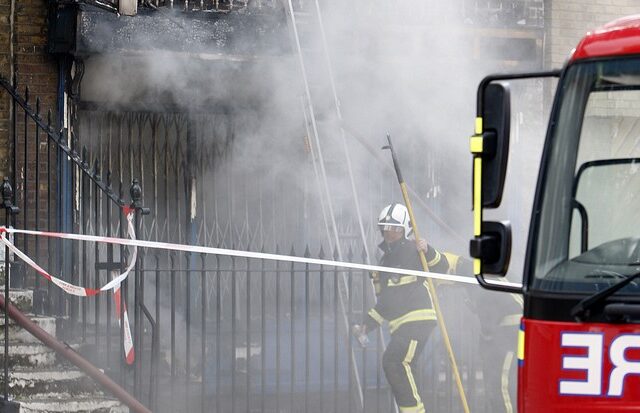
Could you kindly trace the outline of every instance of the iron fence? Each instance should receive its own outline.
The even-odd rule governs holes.
[[[418,0],[353,0],[349,2],[335,3],[331,7],[341,7],[352,10],[355,18],[375,18],[385,24],[401,24],[424,25],[443,15],[455,17],[457,21],[469,26],[531,29],[544,28],[544,0],[456,0],[445,2],[431,3]],[[312,0],[304,0],[298,3],[303,7]],[[411,14],[406,13],[411,10]]]
[[[35,290],[40,299],[34,311],[59,316],[66,340],[80,340],[82,352],[154,411],[200,411],[205,412],[394,411],[393,402],[379,363],[387,336],[373,336],[371,345],[361,349],[349,335],[349,325],[360,320],[374,301],[368,273],[325,266],[140,249],[132,279],[124,283],[119,304],[114,301],[113,291],[91,298],[72,298],[23,267],[14,282]],[[2,82],[14,105],[13,133],[15,194],[14,204],[21,208],[21,215],[13,224],[20,228],[127,237],[123,198],[130,196],[135,213],[135,238],[334,259],[339,255],[320,240],[306,244],[304,237],[319,230],[301,214],[293,214],[285,221],[277,213],[254,217],[238,212],[237,202],[227,204],[224,217],[203,214],[216,208],[191,209],[195,197],[203,206],[215,205],[217,195],[233,196],[238,184],[208,188],[198,171],[223,157],[230,140],[217,138],[209,148],[200,137],[206,131],[218,130],[225,120],[182,114],[160,115],[133,113],[105,113],[90,119],[80,117],[73,134],[57,130],[42,120],[38,103],[35,109],[12,88]],[[93,288],[104,285],[131,260],[131,250],[110,245],[16,237],[15,244],[44,267],[67,281]],[[475,411],[496,411],[487,406],[498,396],[488,391],[486,362],[477,356],[479,329],[469,288],[443,285],[438,291],[468,397]],[[459,411],[459,401],[439,333],[435,332],[429,340],[418,374],[427,408],[433,412]],[[125,331],[116,314],[117,304],[132,314],[135,361],[128,365],[122,345]],[[343,254],[349,262],[365,262],[364,248],[354,238]],[[283,205],[294,208],[305,203],[295,191],[287,198],[273,200],[273,210]],[[265,224],[274,230],[290,227],[303,228],[293,237],[275,238]],[[64,167],[70,170],[68,187],[62,184]],[[226,224],[225,219],[236,216],[241,217]],[[253,191],[247,189],[238,199]],[[242,185],[252,185],[249,178]]]
[[[478,26],[490,27],[523,28],[544,28],[544,0],[462,0],[462,12],[465,23]]]
[[[276,412],[321,411],[326,412],[393,411],[388,387],[381,371],[381,359],[384,337],[372,336],[372,344],[362,350],[350,336],[348,326],[360,320],[374,302],[367,273],[353,270],[343,271],[334,267],[230,257],[147,252],[144,258],[144,301],[152,312],[159,328],[159,341],[158,390],[160,411],[263,411]],[[455,287],[440,292],[449,313],[447,317],[452,333],[466,388],[471,390],[474,405],[482,406],[484,387],[481,362],[474,357],[475,343],[470,340],[473,322],[456,313],[469,313],[458,306],[465,293]],[[433,411],[456,411],[460,408],[442,341],[436,332],[430,341],[419,371],[427,406]],[[274,251],[307,257],[338,258],[336,253],[329,255],[324,248],[314,249],[308,247],[297,253],[294,248]],[[350,250],[345,257],[351,262],[362,262],[365,252]]]
[[[7,178],[3,185],[3,206],[21,211],[6,223],[19,228],[50,232],[79,232],[83,234],[124,235],[121,228],[112,229],[111,221],[123,222],[123,206],[132,207],[136,212],[136,222],[140,222],[139,215],[148,211],[140,205],[141,196],[140,187],[134,179],[130,189],[133,201],[129,205],[122,199],[124,185],[119,183],[119,192],[115,191],[110,178],[111,172],[107,170],[101,173],[99,162],[90,163],[73,148],[74,136],[65,128],[57,128],[50,111],[43,118],[39,99],[31,100],[28,87],[22,96],[4,78],[0,78],[0,85],[11,104],[11,133],[9,140],[12,151],[12,186]],[[58,317],[58,338],[77,340],[76,331],[82,331],[81,341],[87,344],[87,330],[91,329],[96,337],[104,337],[105,333],[98,331],[104,326],[109,334],[114,318],[111,311],[112,303],[121,307],[132,301],[136,316],[135,330],[141,327],[141,311],[146,309],[135,293],[135,287],[129,295],[128,280],[123,281],[122,286],[123,293],[116,304],[113,292],[109,291],[105,297],[107,312],[103,314],[103,298],[99,295],[93,299],[82,299],[65,293],[28,266],[6,253],[5,259],[12,274],[7,278],[11,288],[29,289],[33,291],[33,311],[35,315],[44,314]],[[16,235],[11,241],[42,267],[64,281],[89,288],[103,286],[106,276],[101,277],[101,269],[113,271],[123,267],[127,251],[121,253],[118,261],[113,260],[113,248],[95,245],[92,253],[88,248],[59,238]],[[125,357],[122,349],[112,357],[117,366]],[[124,324],[116,328],[122,338],[125,333]],[[150,332],[154,337],[157,332],[153,327]],[[134,378],[138,378],[138,373],[133,369]],[[105,260],[100,254],[105,250]]]
[[[140,182],[147,204],[153,212],[143,227],[145,239],[224,247],[254,244],[273,249],[277,244],[304,247],[305,243],[327,243],[327,230],[322,221],[314,218],[322,217],[321,202],[315,190],[316,178],[312,173],[310,154],[305,153],[304,141],[289,142],[275,149],[271,148],[265,158],[286,146],[299,161],[288,159],[289,164],[268,161],[260,158],[261,149],[250,143],[239,141],[247,136],[254,136],[259,131],[243,129],[242,121],[253,124],[257,120],[241,116],[231,108],[221,108],[217,112],[129,111],[82,103],[74,129],[81,138],[73,143],[89,159],[93,159],[102,165],[110,165],[112,181],[128,182],[135,176]],[[374,165],[367,173],[370,177],[367,188],[368,201],[363,208],[368,216],[375,216],[379,207],[393,198],[395,187],[392,175],[377,179],[384,172]],[[336,190],[335,197],[341,244],[355,248],[363,244],[354,217]],[[375,245],[378,232],[372,220],[368,220],[365,230],[368,245]],[[252,166],[257,161],[262,167]]]
[[[278,4],[277,0],[188,0],[151,0],[149,1],[140,1],[140,6],[147,6],[156,9],[159,7],[165,7],[169,9],[178,9],[187,12],[223,12],[237,11],[247,9],[253,10],[267,8],[275,8]]]

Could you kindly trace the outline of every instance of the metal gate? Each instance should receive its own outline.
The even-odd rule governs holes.
[[[262,411],[269,412],[328,411],[393,411],[393,403],[381,369],[382,337],[363,350],[348,335],[348,324],[359,321],[373,302],[368,273],[325,266],[140,249],[134,276],[123,285],[122,302],[132,315],[135,362],[127,365],[122,347],[123,329],[115,315],[115,302],[111,291],[93,298],[70,298],[25,268],[22,283],[44,296],[39,311],[63,316],[66,337],[81,340],[83,352],[154,411]],[[14,225],[29,229],[63,230],[58,205],[72,204],[72,232],[123,237],[127,235],[122,207],[130,203],[136,210],[136,238],[324,258],[338,257],[319,235],[324,232],[312,191],[290,190],[285,167],[276,175],[237,167],[233,145],[240,127],[231,114],[142,113],[83,109],[71,134],[46,125],[39,113],[14,92],[11,96],[16,103],[13,142],[18,154],[15,158],[15,202],[25,214]],[[89,287],[101,286],[126,267],[132,251],[108,245],[63,241],[42,242],[24,237],[15,242],[33,258],[67,281]],[[487,404],[482,364],[476,357],[478,322],[463,305],[466,289],[452,285],[439,290],[470,403],[480,411]],[[429,341],[419,372],[427,408],[431,411],[459,411],[459,403],[443,347],[436,332]],[[55,191],[60,161],[71,169],[71,194]],[[364,262],[363,246],[353,239],[344,256],[351,262]],[[313,176],[303,176],[298,182],[313,186]],[[350,227],[345,213],[342,227],[348,237]],[[375,228],[368,227],[369,238],[375,238]]]

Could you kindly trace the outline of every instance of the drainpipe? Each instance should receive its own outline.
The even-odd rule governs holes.
[[[10,28],[9,45],[9,72],[10,83],[15,91],[16,85],[16,75],[15,52],[15,24],[16,4],[16,0],[11,0],[10,6],[9,23]],[[16,144],[15,139],[9,143],[12,149],[13,170],[11,174],[12,178],[12,185],[14,189],[16,186],[16,177],[17,173],[16,171],[17,163]],[[14,117],[16,108],[15,107],[15,99],[9,106],[9,126],[10,130],[9,137],[15,137],[15,126]]]
[[[8,399],[8,384],[9,380],[8,363],[8,358],[9,354],[8,349],[8,316],[6,311],[4,311],[4,388],[4,396],[0,403],[0,413],[19,413],[20,409],[20,404]],[[15,91],[16,83],[15,42],[15,36],[16,0],[11,0],[10,4],[9,23],[9,72],[10,84]],[[11,147],[13,167],[11,173],[13,188],[16,186],[17,166],[16,139],[15,140],[16,126],[15,117],[16,103],[14,98],[9,106],[9,133],[7,138]],[[6,178],[4,179],[2,192],[3,198],[3,204],[7,213],[6,225],[10,225],[13,208],[11,196],[5,193],[4,187],[12,188]],[[10,268],[8,248],[5,248],[5,295],[9,290],[9,286]]]
[[[58,150],[58,204],[59,232],[73,232],[71,220],[72,214],[72,181],[70,163],[66,154],[62,150]],[[70,137],[71,135],[71,128],[69,122],[69,117],[67,93],[67,79],[70,69],[70,57],[67,55],[62,55],[58,60],[59,65],[57,98],[58,114],[58,121],[59,129],[63,131],[62,137],[66,146],[71,147]],[[58,250],[60,255],[59,263],[60,267],[60,273],[65,279],[71,272],[71,249],[69,243],[61,240]],[[64,300],[59,298],[57,313],[59,315],[64,315]]]

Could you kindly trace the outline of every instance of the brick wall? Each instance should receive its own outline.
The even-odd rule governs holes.
[[[623,16],[640,13],[640,0],[546,0],[545,9],[545,23],[546,27],[545,64],[547,68],[560,68],[569,56],[571,50],[575,47],[586,32],[612,20]]]
[[[9,55],[10,45],[10,0],[0,0],[0,74],[5,77],[9,76],[10,59]],[[9,125],[8,119],[9,117],[9,101],[4,93],[0,98],[0,177],[7,175],[9,171],[8,167],[9,161],[9,147],[8,143]]]
[[[0,75],[7,79],[11,79],[12,63],[15,70],[16,81],[21,94],[24,94],[24,88],[28,86],[32,96],[40,97],[44,113],[48,107],[55,113],[56,109],[57,74],[57,65],[54,58],[46,52],[47,32],[47,22],[48,0],[14,0],[13,51],[11,49],[11,18],[12,0],[0,0]],[[11,173],[10,108],[10,100],[7,94],[0,90],[0,177],[7,176]]]

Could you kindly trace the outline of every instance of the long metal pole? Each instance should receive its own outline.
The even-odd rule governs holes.
[[[2,198],[3,206],[5,209],[6,214],[5,219],[5,226],[10,227],[13,215],[17,214],[19,210],[12,205],[13,192],[12,188],[7,177],[5,177],[1,186]],[[9,330],[8,326],[9,322],[9,314],[5,307],[4,314],[4,390],[4,399],[5,403],[8,403],[8,390],[9,374],[8,370],[9,348]],[[4,293],[4,297],[9,297],[9,287],[10,274],[9,251],[8,246],[5,246],[5,252],[4,256],[5,262]]]
[[[4,400],[8,402],[8,386],[9,378],[8,367],[9,345],[8,313],[5,308],[4,315],[4,379]],[[9,278],[10,274],[9,263],[9,250],[8,246],[5,246],[5,271],[4,294],[5,298],[9,296]],[[5,222],[8,227],[10,224],[10,212],[7,208]]]
[[[437,318],[437,321],[443,337],[452,368],[458,390],[463,407],[465,413],[469,413],[469,407],[466,398],[455,358],[445,323],[440,307],[434,284],[431,278],[427,278],[429,294],[431,298]],[[420,237],[410,201],[406,185],[403,179],[399,166],[395,152],[392,145],[391,139],[389,133],[387,136],[388,146],[383,147],[383,149],[390,149],[394,166],[405,204],[408,210],[411,224],[414,234],[416,242],[420,241]],[[429,272],[427,261],[423,251],[419,250],[420,261],[425,272]]]
[[[307,141],[312,161],[312,165],[314,170],[314,173],[318,187],[319,193],[322,193],[323,189],[322,182],[323,182],[319,174],[317,164],[318,162],[314,147],[310,137],[312,131],[309,128],[309,120],[307,116],[307,103],[304,97],[302,106],[303,108],[303,114],[305,122],[305,127],[307,134]],[[331,230],[329,227],[325,203],[325,196],[320,196],[320,205],[322,213],[325,228],[330,245],[332,245],[331,240]],[[326,202],[331,202],[327,198]]]
[[[10,82],[9,87],[15,94],[17,91],[17,69],[15,55],[16,33],[16,0],[11,0],[10,4],[9,23],[9,51],[8,62],[10,73]],[[9,136],[13,138],[10,142],[11,148],[11,154],[13,162],[11,185],[15,188],[18,175],[17,170],[17,135],[16,100],[13,98],[9,106],[10,132]]]
[[[19,212],[19,209],[13,205],[13,190],[9,181],[9,178],[5,177],[0,188],[2,199],[2,207],[4,207],[6,212],[5,223],[8,229],[13,221],[12,217]],[[4,402],[5,408],[12,404],[8,400],[8,390],[9,374],[8,370],[9,348],[8,312],[5,307],[4,314],[4,398]],[[9,251],[8,244],[5,248],[5,271],[4,294],[5,297],[9,297],[10,285],[10,274]]]
[[[361,210],[352,167],[350,152],[347,143],[340,102],[336,88],[332,62],[328,49],[328,44],[319,0],[315,0],[316,13],[319,25],[323,53],[328,72],[328,76],[334,101],[335,110],[340,127],[340,131],[341,141],[345,155],[348,174],[354,201],[359,228],[364,250],[366,263],[371,265],[371,258],[364,228]],[[378,340],[384,348],[386,347],[383,338],[381,329],[377,331]],[[365,401],[364,396],[365,386],[362,390],[362,407],[365,411]],[[369,287],[371,291],[374,291],[373,283],[369,280]],[[363,366],[363,380],[366,380]],[[394,413],[398,409],[394,407]]]
[[[319,1],[315,0],[316,15],[318,20],[322,43],[322,48],[325,59],[337,117],[340,125],[340,129],[341,141],[345,155],[348,174],[353,195],[357,218],[366,256],[367,263],[371,263],[361,212],[358,194],[356,188],[350,154],[347,143],[345,133],[343,126],[343,121],[340,102],[337,92],[334,78],[332,64],[328,49],[328,45]]]
[[[328,185],[324,159],[320,144],[317,124],[313,107],[311,94],[305,65],[296,22],[292,0],[287,0],[293,34],[299,63],[303,80],[305,95],[306,99],[309,104],[309,118],[311,122],[313,135],[316,146],[323,186],[324,192],[327,198],[327,205],[333,231],[335,245],[340,255],[341,249],[335,216],[329,194],[330,194],[329,185]],[[331,238],[328,239],[331,243]]]
[[[327,198],[327,205],[333,231],[336,250],[341,261],[342,261],[342,251],[334,212],[329,194],[330,194],[324,160],[320,145],[319,136],[309,85],[308,79],[298,32],[296,22],[292,0],[287,0],[288,10],[290,16],[292,30],[298,57],[298,62],[300,66],[303,79],[305,94],[306,98],[309,103],[309,114],[313,133],[316,146],[321,175],[323,179],[324,192]],[[344,300],[343,295],[348,293],[345,276],[341,272],[342,291],[338,288],[340,308],[344,317],[345,331],[349,331],[349,321],[346,316]],[[356,370],[354,374],[358,390],[359,401],[361,407],[363,404],[363,396],[358,371]],[[355,355],[352,351],[350,357],[355,360]],[[332,244],[331,236],[329,238],[330,245]]]

